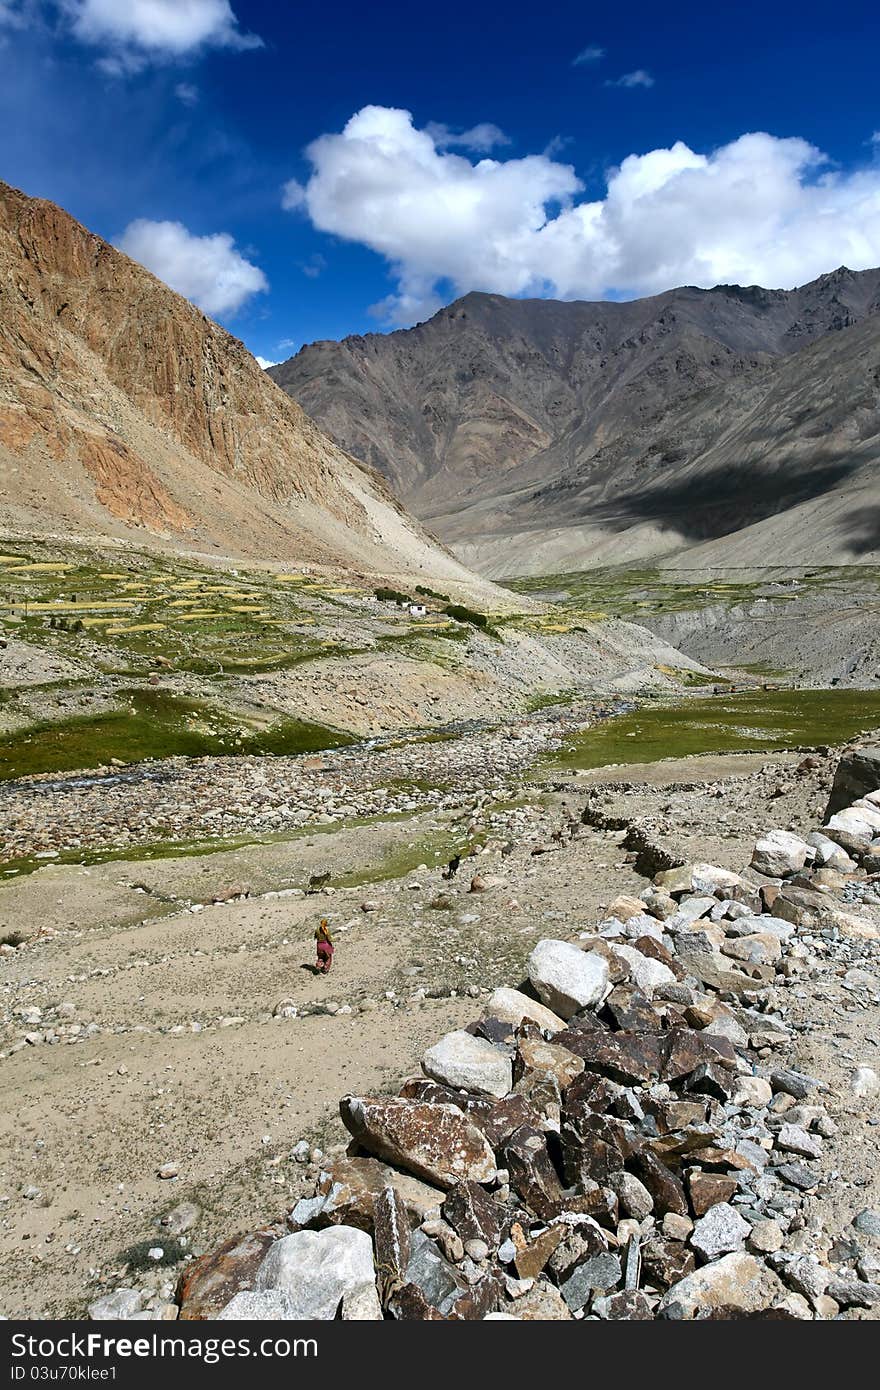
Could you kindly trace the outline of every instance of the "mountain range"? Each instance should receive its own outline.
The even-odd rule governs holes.
[[[413,329],[314,343],[268,372],[340,446],[384,474],[409,508],[468,564],[487,575],[538,574],[662,556],[687,565],[852,563],[880,556],[880,270],[853,272],[843,267],[793,291],[723,285],[707,290],[687,287],[631,302],[561,302],[469,293]]]

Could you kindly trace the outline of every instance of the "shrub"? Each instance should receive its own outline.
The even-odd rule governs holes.
[[[456,604],[449,604],[444,610],[445,615],[463,623],[468,623],[485,630],[488,626],[488,619],[486,615],[470,609],[464,605]]]
[[[411,598],[405,594],[395,590],[385,587],[380,587],[375,590],[375,596],[379,601],[386,602],[393,602],[407,604],[412,602]]]

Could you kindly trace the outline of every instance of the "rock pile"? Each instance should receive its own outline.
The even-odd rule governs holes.
[[[793,1031],[786,1019],[784,992],[824,957],[850,965],[873,949],[879,929],[839,901],[847,885],[869,882],[880,843],[880,791],[832,814],[823,830],[802,837],[774,828],[758,838],[750,866],[740,873],[699,862],[659,871],[640,897],[616,898],[604,920],[574,943],[547,939],[533,948],[523,989],[496,989],[480,1020],[439,1040],[423,1055],[424,1076],[407,1080],[397,1096],[345,1096],[339,1110],[352,1139],[347,1155],[327,1163],[312,1196],[299,1201],[280,1224],[240,1237],[190,1263],[177,1291],[180,1318],[631,1320],[749,1318],[825,1319],[880,1306],[880,1264],[855,1240],[831,1244],[818,1239],[809,1199],[834,1184],[823,1151],[836,1132],[821,1082],[786,1062]],[[870,1241],[880,1235],[880,1214],[863,1210],[852,1227]]]

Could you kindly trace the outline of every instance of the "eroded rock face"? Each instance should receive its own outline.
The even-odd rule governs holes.
[[[195,542],[221,547],[223,553],[344,564],[396,573],[410,548],[421,555],[412,572],[461,573],[461,567],[434,545],[400,507],[378,475],[341,451],[265,374],[243,344],[143,268],[53,204],[0,183],[0,454],[28,464],[4,470],[4,501],[23,529],[128,534],[142,542],[144,528],[189,548]]]
[[[429,1183],[446,1189],[463,1180],[489,1181],[496,1171],[494,1154],[483,1134],[459,1109],[451,1105],[425,1103],[402,1098],[378,1099],[347,1096],[340,1102],[340,1114],[349,1131],[360,1145],[388,1162],[395,1163]]]

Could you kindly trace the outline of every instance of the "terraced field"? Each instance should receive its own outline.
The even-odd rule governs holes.
[[[294,753],[338,746],[349,740],[335,727],[299,714],[260,685],[306,664],[372,652],[395,653],[453,668],[473,626],[445,615],[440,597],[418,596],[429,612],[417,619],[397,603],[379,601],[373,589],[306,572],[222,570],[184,560],[134,552],[96,554],[71,544],[30,541],[0,550],[0,778],[144,758],[231,752]]]

